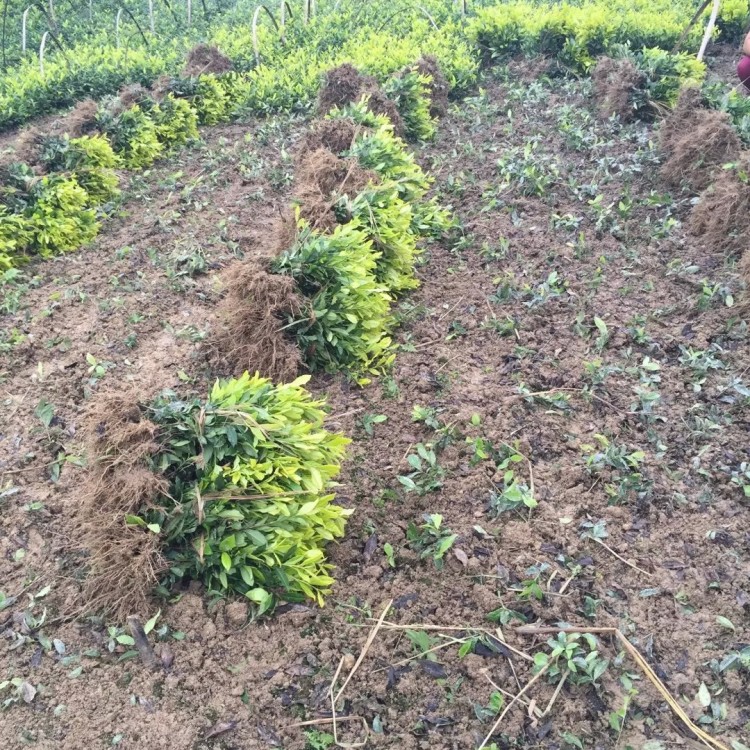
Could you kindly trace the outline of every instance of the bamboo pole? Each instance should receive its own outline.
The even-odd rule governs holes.
[[[720,6],[722,0],[714,0],[712,10],[706,29],[697,58],[700,61],[702,61],[713,31]]]

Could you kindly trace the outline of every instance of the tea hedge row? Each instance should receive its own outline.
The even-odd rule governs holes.
[[[216,383],[207,401],[179,399],[174,393],[165,393],[149,407],[149,418],[157,425],[161,448],[150,467],[168,482],[169,491],[126,518],[129,526],[144,534],[157,534],[168,568],[161,585],[165,593],[181,580],[200,580],[211,596],[241,595],[252,601],[255,616],[270,610],[276,602],[310,599],[322,604],[333,582],[325,544],[343,535],[349,511],[333,503],[334,482],[348,439],[323,429],[323,401],[315,401],[303,387],[309,375],[282,386],[246,373],[238,379]],[[300,314],[285,325],[302,349],[310,370],[348,371],[362,380],[369,374],[382,372],[394,359],[392,302],[399,293],[419,285],[415,275],[419,238],[443,232],[451,225],[448,213],[424,198],[430,182],[385,116],[370,113],[367,99],[331,113],[330,118],[352,119],[357,135],[350,148],[342,153],[378,175],[356,196],[342,196],[331,208],[343,221],[330,233],[317,232],[300,219],[296,241],[273,263],[273,272],[292,275],[304,304]],[[412,105],[417,129],[434,128],[423,88]]]
[[[301,6],[293,2],[296,12],[284,27],[285,44],[267,18],[257,29],[257,47],[262,51],[262,64],[257,66],[250,13],[235,12],[206,31],[204,41],[218,46],[234,61],[237,71],[251,73],[254,93],[247,103],[251,110],[264,112],[309,106],[319,72],[347,60],[381,79],[424,53],[436,54],[454,86],[470,85],[476,68],[468,45],[475,42],[486,59],[526,51],[555,55],[578,71],[590,66],[594,58],[620,43],[635,49],[649,46],[670,51],[695,8],[691,0],[617,0],[612,3],[596,0],[575,3],[513,2],[499,4],[475,1],[468,4],[475,16],[462,17],[459,4],[448,0],[425,0],[419,6],[405,0],[374,0],[365,4],[356,0],[319,4],[319,13],[305,25]],[[78,44],[48,60],[42,74],[36,61],[29,59],[0,77],[0,130],[91,96],[96,98],[115,93],[125,83],[149,85],[160,75],[176,75],[194,35],[159,40],[158,49],[140,44],[118,47],[103,43],[103,38]],[[723,0],[716,33],[729,41],[739,38],[748,20],[748,0]],[[702,29],[698,23],[683,44],[688,51],[696,49]]]
[[[199,124],[211,125],[228,120],[248,107],[248,101],[260,96],[248,76],[232,72],[220,75],[207,74],[196,78],[173,78],[163,85],[170,90],[158,104],[151,96],[144,96],[134,105],[123,111],[118,99],[105,99],[96,118],[96,125],[101,134],[92,143],[107,143],[112,155],[106,163],[80,157],[74,167],[63,159],[42,161],[43,169],[54,173],[37,179],[30,168],[23,165],[10,170],[0,191],[0,268],[12,267],[35,255],[46,257],[74,250],[92,240],[100,226],[96,211],[117,196],[115,168],[139,169],[151,165],[157,158],[197,137]],[[434,126],[426,108],[426,78],[413,73],[406,73],[398,79],[398,100],[409,134],[426,139],[434,134]],[[395,65],[410,48],[396,45],[389,65]],[[99,195],[103,186],[91,187],[95,179],[111,187],[106,197]],[[265,89],[279,94],[281,89],[269,78]],[[74,152],[83,141],[62,139]],[[315,66],[310,73],[315,75],[315,91],[322,74]],[[48,142],[42,150],[52,146]]]

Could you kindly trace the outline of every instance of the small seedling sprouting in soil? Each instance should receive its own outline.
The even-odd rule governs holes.
[[[624,503],[631,492],[641,495],[650,489],[650,483],[644,481],[642,475],[639,470],[645,459],[644,451],[630,451],[624,446],[610,440],[602,434],[595,434],[597,446],[589,445],[582,445],[581,449],[584,456],[586,468],[591,475],[605,479],[604,490],[612,503]]]
[[[390,543],[386,542],[383,547],[383,552],[386,558],[388,565],[392,568],[396,568],[397,562],[396,564],[395,552],[393,547]]]
[[[104,377],[109,366],[108,363],[100,362],[91,354],[87,352],[86,357],[86,361],[89,365],[88,372],[90,376],[90,381],[92,384]]]
[[[481,722],[485,722],[495,717],[502,710],[505,703],[504,695],[497,691],[493,691],[486,706],[475,702],[473,707],[476,718]]]
[[[570,411],[570,394],[551,391],[547,392],[541,391],[534,391],[522,382],[517,387],[518,392],[523,396],[526,403],[540,405],[544,407],[561,411]]]
[[[503,337],[515,335],[517,339],[521,339],[518,332],[519,328],[518,321],[507,315],[502,319],[498,318],[494,313],[490,316],[486,316],[480,325],[480,327],[486,330],[491,330]]]
[[[502,486],[495,485],[497,489],[491,493],[488,505],[488,509],[491,516],[496,518],[503,513],[510,511],[519,511],[525,508],[531,510],[536,507],[538,503],[533,494],[533,490],[524,482],[518,480],[513,470],[509,469],[504,473]]]
[[[696,302],[696,308],[700,311],[704,311],[717,304],[723,303],[726,307],[732,307],[734,304],[734,298],[730,290],[726,287],[718,283],[712,283],[704,279],[702,283],[702,290]]]
[[[382,378],[381,382],[381,386],[384,398],[389,399],[396,399],[400,392],[398,384],[394,378],[390,375]]]
[[[555,684],[565,679],[574,685],[582,686],[590,684],[595,685],[608,668],[610,661],[600,656],[598,640],[590,633],[560,633],[556,636],[548,639],[547,644],[551,649],[551,653],[537,652],[534,656],[534,673],[545,672],[549,681]]]
[[[406,630],[405,633],[412,646],[413,650],[419,657],[431,661],[435,661],[437,657],[433,649],[440,643],[440,639],[429,636],[428,633],[422,630]]]
[[[363,416],[361,420],[361,424],[367,436],[371,438],[374,434],[374,425],[386,422],[388,418],[387,415],[381,414],[374,414],[368,413]]]
[[[412,522],[407,529],[407,540],[410,547],[420,555],[420,559],[432,558],[435,566],[439,571],[444,565],[444,556],[454,544],[458,536],[450,530],[442,527],[443,517],[439,514],[425,514],[423,517],[425,522],[418,526]]]
[[[305,734],[306,741],[305,750],[326,750],[335,744],[334,736],[326,732],[315,730],[307,730]]]
[[[723,353],[720,347],[714,344],[707,350],[697,350],[690,347],[680,346],[681,354],[679,358],[679,362],[689,368],[692,372],[692,387],[694,392],[700,392],[707,379],[709,371],[726,369],[725,363],[713,354],[717,351]]]
[[[420,496],[436,490],[442,486],[446,471],[438,463],[435,450],[428,444],[419,443],[416,447],[417,453],[409,455],[407,461],[414,471],[407,475],[400,475],[398,479],[408,492],[415,492]]]

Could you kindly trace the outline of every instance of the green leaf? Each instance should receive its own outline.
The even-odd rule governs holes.
[[[711,704],[711,695],[706,685],[702,682],[699,688],[697,697],[701,706],[705,708],[709,707]]]
[[[152,618],[148,620],[144,626],[144,631],[147,635],[152,631],[156,624],[161,614],[160,608],[159,610]]]
[[[736,628],[734,624],[727,618],[723,616],[717,616],[716,621],[720,626],[727,630],[734,632],[736,632]]]
[[[221,556],[221,561],[222,565],[226,571],[230,570],[232,566],[232,559],[228,553],[224,552]]]
[[[49,427],[54,416],[54,407],[49,403],[44,400],[40,400],[34,411],[35,416],[37,416],[45,427]]]

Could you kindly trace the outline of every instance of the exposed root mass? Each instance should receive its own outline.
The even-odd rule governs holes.
[[[214,355],[216,359],[226,363],[236,375],[246,371],[257,372],[278,382],[286,382],[297,376],[302,361],[298,347],[285,335],[283,328],[285,315],[298,313],[303,304],[296,294],[294,280],[289,276],[270,274],[261,262],[247,262],[242,265],[229,285],[226,295],[219,308],[220,327],[214,340]]]
[[[634,101],[635,92],[642,87],[645,78],[630,61],[603,57],[598,62],[592,73],[594,93],[601,117],[608,118],[616,114],[624,123],[634,120],[636,116]]]
[[[698,88],[687,88],[682,93],[675,109],[663,122],[660,129],[660,143],[668,158],[661,168],[661,175],[667,184],[675,188],[686,186],[693,194],[705,189],[718,169],[727,162],[733,161],[740,155],[741,143],[728,114],[703,107],[701,93]]]
[[[133,393],[104,394],[89,410],[86,423],[89,470],[82,492],[79,525],[81,532],[80,546],[89,554],[87,574],[83,584],[83,594],[86,610],[93,612],[103,612],[121,621],[131,614],[147,615],[150,610],[148,597],[167,566],[161,554],[158,535],[141,526],[127,525],[126,516],[155,503],[168,491],[168,482],[150,468],[149,459],[160,450],[156,440],[157,426],[144,417]]]

